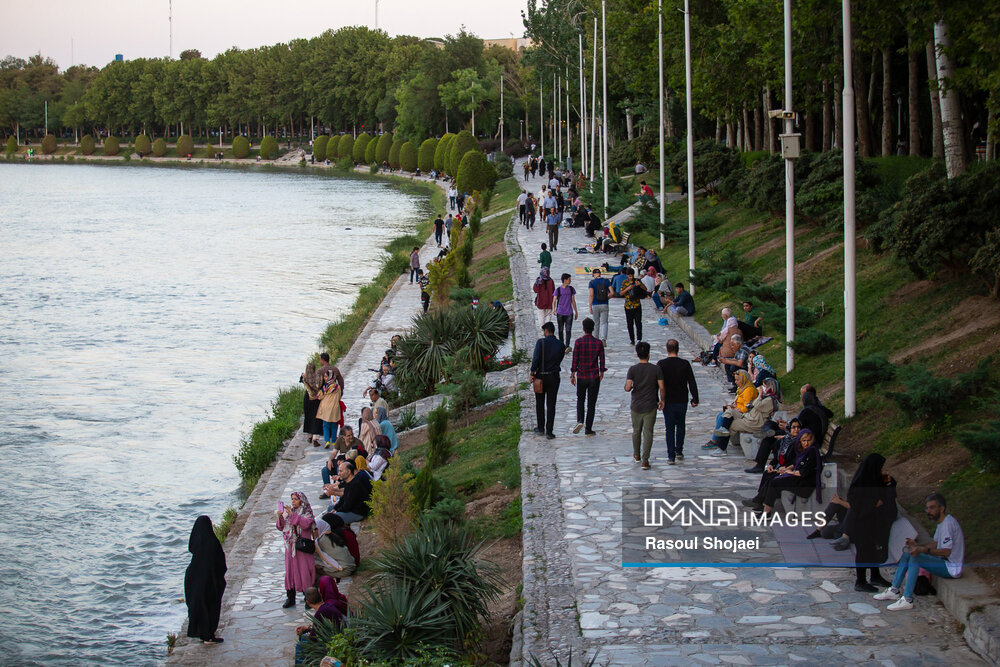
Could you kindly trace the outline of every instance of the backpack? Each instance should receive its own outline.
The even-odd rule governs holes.
[[[607,279],[601,278],[598,283],[594,288],[594,300],[606,302],[609,300],[609,288]]]

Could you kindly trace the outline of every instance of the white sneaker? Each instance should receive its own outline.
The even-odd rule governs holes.
[[[907,610],[912,609],[914,605],[904,597],[900,597],[897,601],[887,607],[887,609],[892,611]]]
[[[873,596],[875,600],[885,601],[886,600],[895,600],[900,598],[900,594],[899,590],[891,587],[879,593],[878,593]]]
[[[578,433],[582,430],[584,425],[581,423],[577,423],[573,430],[574,434]]]
[[[725,450],[715,449],[708,455],[714,457],[727,457],[729,453]]]

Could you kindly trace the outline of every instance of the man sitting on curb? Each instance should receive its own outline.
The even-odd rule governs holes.
[[[692,316],[695,312],[695,306],[693,298],[684,288],[683,283],[678,282],[674,288],[676,295],[673,299],[668,299],[665,307],[664,312],[668,311],[679,316]]]
[[[729,391],[731,393],[735,393],[735,389],[734,376],[737,371],[743,370],[747,370],[747,363],[750,351],[743,343],[742,335],[737,334],[732,334],[723,346],[719,353],[718,361],[723,365],[728,381],[733,384]]]
[[[339,496],[338,500],[328,508],[327,512],[331,512],[342,519],[346,525],[360,521],[368,515],[369,511],[368,503],[372,490],[372,478],[367,474],[358,474],[355,463],[348,461],[342,461],[339,467],[339,476],[342,482],[340,493],[333,489],[328,490],[334,496]]]
[[[886,608],[893,611],[906,610],[913,608],[914,592],[920,569],[924,568],[934,575],[945,578],[957,578],[961,576],[964,558],[964,535],[958,522],[947,510],[945,498],[940,493],[933,493],[925,500],[925,510],[928,517],[935,521],[937,526],[932,543],[920,545],[911,539],[906,539],[906,548],[901,556],[896,573],[890,588],[874,596],[876,600],[897,600]],[[900,596],[900,588],[905,578],[905,587]]]

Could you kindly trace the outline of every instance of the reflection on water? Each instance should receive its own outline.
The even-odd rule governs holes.
[[[293,384],[325,323],[347,310],[360,287],[376,274],[385,241],[411,229],[424,212],[422,203],[381,183],[314,176],[201,169],[153,169],[67,165],[0,165],[0,505],[7,515],[0,524],[0,664],[155,664],[165,657],[165,635],[178,629],[186,611],[181,599],[188,534],[197,514],[216,516],[236,501],[238,477],[231,460],[242,430],[260,417],[279,385]]]

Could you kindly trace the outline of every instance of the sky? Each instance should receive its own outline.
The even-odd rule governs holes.
[[[54,59],[62,70],[74,64],[103,66],[121,52],[126,59],[167,56],[170,49],[168,0],[0,0],[0,57],[11,55],[25,59],[37,53]],[[249,48],[316,36],[328,29],[354,25],[375,26],[375,0],[173,0],[173,57],[186,49],[195,48],[208,58],[231,47]],[[378,0],[378,27],[392,36],[404,33],[421,37],[437,37],[456,33],[462,28],[487,40],[523,36],[521,12],[526,6],[526,0]]]

